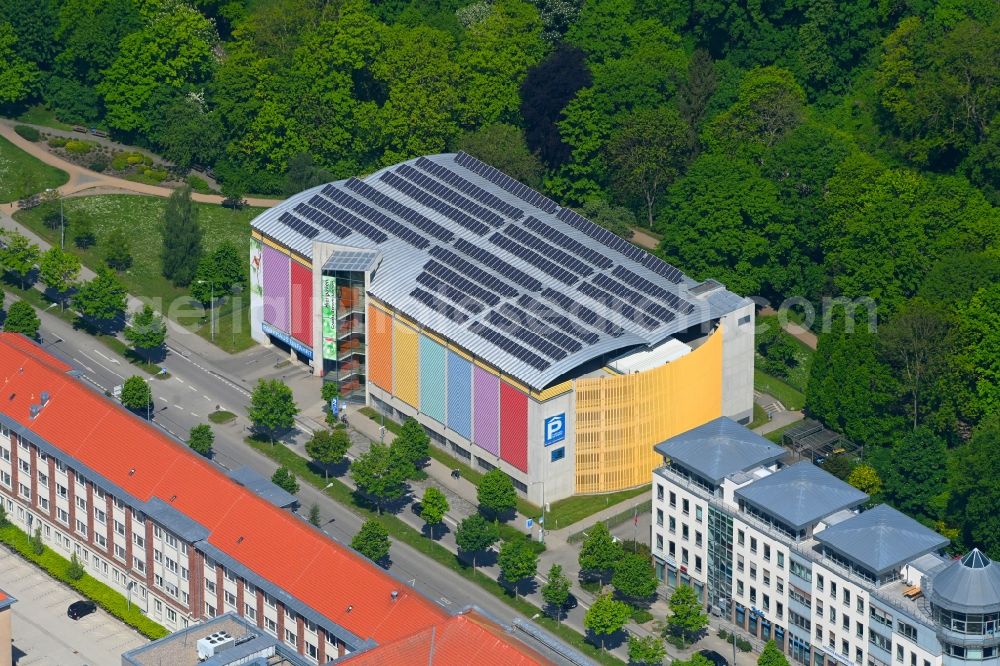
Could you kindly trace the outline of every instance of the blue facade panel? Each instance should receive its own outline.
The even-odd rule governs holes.
[[[471,405],[472,401],[472,363],[450,351],[447,354],[447,427],[453,430],[467,439],[472,439],[472,430]]]
[[[445,416],[446,398],[444,389],[445,385],[445,378],[446,352],[443,346],[421,334],[419,342],[420,380],[420,411],[441,423],[445,425]]]

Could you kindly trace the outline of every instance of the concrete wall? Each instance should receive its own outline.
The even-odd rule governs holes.
[[[0,666],[12,666],[12,642],[11,619],[12,612],[9,607],[0,611]]]
[[[529,500],[540,505],[542,501],[542,483],[544,483],[545,501],[550,502],[570,496],[575,493],[575,463],[576,459],[575,442],[575,391],[571,389],[545,401],[539,401],[528,397],[528,480],[529,484],[528,495]],[[565,414],[565,439],[546,447],[544,443],[545,439],[545,418]],[[552,452],[563,447],[565,456],[560,460],[552,462],[551,458]],[[552,524],[549,529],[557,529],[557,525]]]
[[[747,423],[752,420],[753,408],[754,364],[754,304],[748,300],[744,306],[722,317],[720,321],[723,333],[722,370],[722,414],[742,423]]]

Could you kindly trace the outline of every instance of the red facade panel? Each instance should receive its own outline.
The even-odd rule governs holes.
[[[528,406],[526,394],[501,381],[500,386],[500,406],[501,410],[500,427],[500,455],[501,459],[522,471],[527,473],[527,416]]]
[[[291,335],[311,348],[313,344],[312,327],[312,308],[313,294],[311,269],[293,260],[291,264]]]

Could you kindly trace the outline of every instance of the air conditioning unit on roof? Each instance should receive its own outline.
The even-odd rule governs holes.
[[[218,653],[235,645],[235,639],[225,631],[218,631],[198,640],[196,645],[199,660],[202,661],[213,657]]]

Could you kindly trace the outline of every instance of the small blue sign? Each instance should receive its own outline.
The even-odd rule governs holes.
[[[565,440],[566,429],[565,420],[565,412],[557,415],[549,417],[544,420],[544,446],[548,446]]]
[[[533,525],[533,519],[529,518],[527,519],[526,520],[526,529],[531,529]]]
[[[338,402],[338,398],[332,398],[330,401],[330,410],[332,414],[338,414],[339,412]]]

